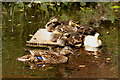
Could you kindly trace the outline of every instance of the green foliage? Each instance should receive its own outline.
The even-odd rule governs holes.
[[[120,8],[120,6],[114,6],[111,8]]]
[[[23,11],[25,10],[23,9],[35,8],[35,10],[37,10],[42,13],[43,13],[47,16],[49,17],[54,15],[55,16],[60,17],[61,14],[61,19],[70,19],[73,18],[72,16],[79,17],[82,22],[85,23],[92,21],[90,20],[97,21],[101,20],[101,16],[102,18],[103,19],[110,20],[113,24],[116,18],[117,20],[117,17],[119,16],[115,15],[119,13],[119,10],[118,10],[120,7],[118,4],[119,3],[105,2],[18,2],[16,3],[2,3],[5,5],[9,4],[10,8],[11,6],[15,6],[15,8],[16,12],[17,10],[22,12]],[[69,18],[70,16],[71,18]],[[18,8],[20,9],[17,9]],[[64,15],[64,18],[63,17]]]

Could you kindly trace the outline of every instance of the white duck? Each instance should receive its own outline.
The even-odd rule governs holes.
[[[100,47],[102,45],[102,41],[98,39],[99,33],[97,33],[93,36],[89,35],[85,37],[84,44],[85,48],[86,46],[91,47]]]

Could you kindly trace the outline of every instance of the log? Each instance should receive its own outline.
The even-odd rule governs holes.
[[[51,39],[51,36],[52,32],[49,32],[45,29],[39,29],[33,36],[30,40],[30,41],[27,42],[26,46],[35,47],[41,47],[54,46],[59,46],[61,45],[57,44],[57,42],[53,42],[49,39]]]

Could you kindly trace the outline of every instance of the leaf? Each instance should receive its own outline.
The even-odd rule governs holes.
[[[56,11],[56,7],[51,6],[48,8],[50,8],[54,11]]]
[[[85,11],[85,9],[81,7],[79,8],[83,11]]]
[[[111,60],[111,58],[106,58],[107,61]]]
[[[59,12],[61,9],[61,7],[56,8],[58,9]]]
[[[39,6],[40,9],[47,12],[48,10],[47,9],[47,5],[43,4],[42,4],[40,8]]]
[[[28,43],[31,41],[26,41]]]
[[[86,67],[86,65],[79,65],[79,67],[84,68],[82,67]]]
[[[120,8],[120,6],[114,6],[111,8]]]
[[[48,69],[52,69],[54,67],[48,67]]]
[[[34,35],[30,34],[28,35],[32,37]]]
[[[22,12],[25,10],[23,9],[18,10],[21,12]]]
[[[63,2],[63,4],[68,5],[68,2]]]
[[[86,2],[80,2],[81,7],[82,6],[85,6],[86,4]]]

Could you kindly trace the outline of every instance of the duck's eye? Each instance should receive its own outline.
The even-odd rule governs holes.
[[[70,35],[70,34],[68,34],[67,36],[69,39]]]
[[[60,29],[58,29],[58,31],[63,31]]]
[[[37,38],[34,38],[35,41]]]

